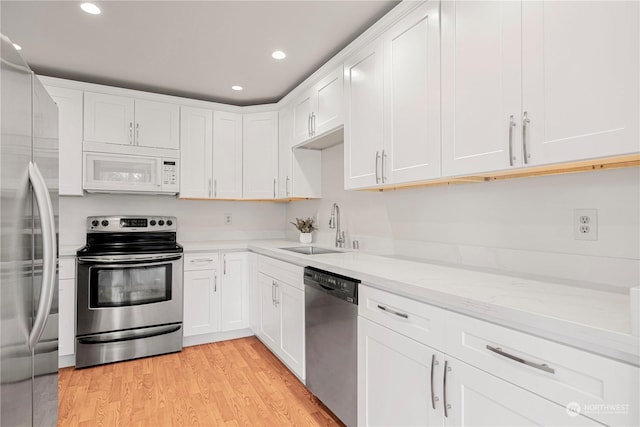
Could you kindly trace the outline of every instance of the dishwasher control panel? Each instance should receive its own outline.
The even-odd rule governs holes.
[[[322,270],[312,267],[306,267],[304,270],[304,284],[326,292],[331,294],[350,303],[357,304],[358,286],[360,280],[344,276]]]

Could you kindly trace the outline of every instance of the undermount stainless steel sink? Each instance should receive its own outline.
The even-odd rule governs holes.
[[[281,249],[298,253],[307,255],[326,254],[333,253],[337,253],[341,252],[341,251],[324,248],[312,246],[300,246],[302,247],[297,247],[281,248]]]

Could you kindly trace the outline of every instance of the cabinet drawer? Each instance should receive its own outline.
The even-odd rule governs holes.
[[[580,412],[584,415],[610,425],[639,425],[638,408],[640,368],[510,329],[463,315],[447,312],[446,353],[463,361],[564,406],[570,403],[580,405]]]
[[[358,302],[358,311],[359,315],[371,320],[424,344],[440,350],[444,348],[444,310],[430,305],[360,284]]]
[[[184,254],[184,271],[206,270],[217,269],[219,262],[219,257],[217,252],[212,253],[200,253]]]
[[[273,278],[291,285],[300,290],[304,290],[303,279],[303,268],[299,266],[264,256],[260,256],[258,268],[260,273],[263,273]]]
[[[59,259],[59,279],[75,279],[75,257],[66,257]]]

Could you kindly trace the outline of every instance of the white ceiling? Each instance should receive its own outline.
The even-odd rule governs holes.
[[[1,1],[0,3],[1,31],[13,41],[23,47],[21,54],[36,73],[51,76],[239,105],[251,105],[276,102],[396,5],[398,1],[381,0],[335,1],[96,1],[103,13],[96,16],[83,13],[79,1]],[[271,52],[278,49],[285,51],[288,57],[281,61],[272,60]],[[231,85],[240,85],[245,88],[240,92],[231,90]]]

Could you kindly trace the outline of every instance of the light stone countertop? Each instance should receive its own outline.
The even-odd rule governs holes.
[[[355,278],[370,286],[481,319],[640,366],[640,324],[632,331],[631,297],[627,294],[572,286],[558,282],[550,282],[427,263],[373,255],[362,252],[349,251],[328,254],[304,255],[280,249],[286,247],[305,246],[297,242],[280,240],[251,240],[242,241],[181,242],[186,253],[228,250],[248,250],[301,266],[311,266]],[[72,255],[79,248],[74,246]]]

